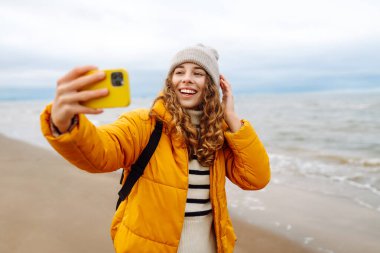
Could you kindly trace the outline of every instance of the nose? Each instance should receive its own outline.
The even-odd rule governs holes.
[[[183,75],[182,83],[191,83],[192,81],[191,73],[187,73],[189,72],[185,73],[184,77]]]

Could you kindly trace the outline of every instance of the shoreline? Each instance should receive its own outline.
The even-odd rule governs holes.
[[[4,208],[0,212],[0,252],[113,252],[109,231],[119,188],[119,174],[115,173],[93,175],[75,168],[56,153],[21,141],[12,139],[0,134],[0,168],[3,176],[0,178],[1,202]],[[308,191],[302,191],[272,182],[263,190],[255,192],[242,191],[232,184],[227,184],[227,195],[230,213],[238,239],[235,252],[297,253],[302,252],[350,253],[359,252],[374,253],[380,251],[380,246],[377,241],[380,236],[380,213],[374,210],[369,210],[356,205],[350,200]]]

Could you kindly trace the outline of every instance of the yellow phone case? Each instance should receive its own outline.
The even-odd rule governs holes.
[[[128,74],[126,70],[122,69],[114,69],[110,70],[103,70],[107,76],[103,80],[97,83],[88,86],[83,90],[93,90],[107,88],[109,92],[106,97],[99,98],[84,102],[82,104],[88,107],[95,108],[103,108],[124,107],[130,105],[130,88]],[[85,75],[89,75],[97,71],[90,71]]]

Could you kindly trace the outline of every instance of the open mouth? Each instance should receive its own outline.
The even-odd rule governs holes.
[[[180,93],[186,95],[192,95],[197,93],[197,91],[192,89],[179,89]]]

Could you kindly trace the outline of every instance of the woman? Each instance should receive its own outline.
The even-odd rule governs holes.
[[[123,168],[128,175],[131,165],[135,162],[146,145],[158,119],[163,122],[164,128],[160,141],[142,176],[134,186],[126,200],[121,203],[116,212],[112,223],[111,234],[116,252],[232,252],[236,239],[228,213],[225,190],[225,176],[242,189],[255,190],[263,188],[269,181],[270,176],[269,159],[263,146],[250,123],[239,118],[234,111],[233,99],[230,85],[226,79],[219,74],[217,51],[201,44],[181,50],[174,56],[163,91],[155,100],[150,110],[137,110],[123,114],[116,122],[96,128],[84,115],[102,113],[99,109],[85,108],[80,102],[108,95],[106,90],[90,91],[77,91],[84,87],[105,78],[102,72],[85,76],[88,71],[96,68],[90,66],[80,67],[73,70],[59,80],[55,99],[41,115],[41,124],[43,133],[49,142],[62,156],[81,169],[91,172],[108,172]],[[219,86],[223,93],[222,103],[219,96]]]

